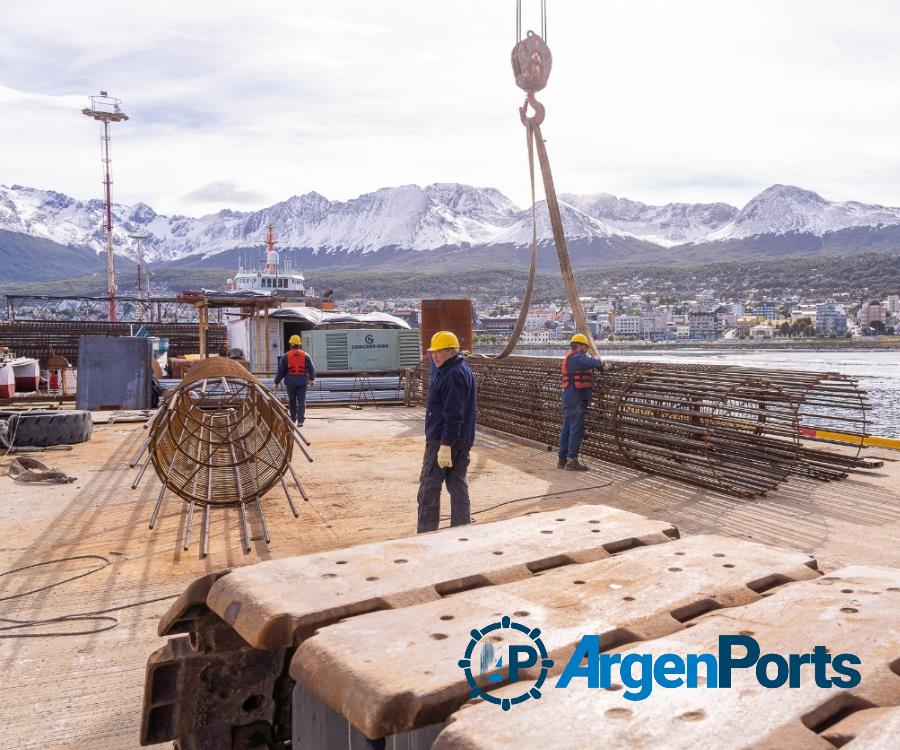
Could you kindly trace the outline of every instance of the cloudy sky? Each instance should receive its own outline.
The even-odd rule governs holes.
[[[139,2],[0,0],[0,183],[57,189],[80,198],[100,197],[99,126],[78,113],[101,88],[120,98],[131,120],[113,129],[114,198],[121,202],[145,201],[161,212],[197,215],[225,207],[248,210],[315,189],[330,199],[347,199],[380,187],[448,181],[496,187],[524,206],[528,196],[527,162],[509,56],[515,33],[515,0],[368,0],[217,2],[194,0]],[[540,97],[548,107],[544,130],[559,192],[608,192],[646,202],[723,200],[739,206],[771,183],[797,184],[830,198],[900,205],[900,85],[900,4],[887,0],[603,0],[549,0],[548,41],[555,57],[549,86]],[[538,27],[538,0],[523,0],[525,27]]]

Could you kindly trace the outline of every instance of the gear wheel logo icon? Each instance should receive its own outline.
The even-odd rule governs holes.
[[[470,639],[463,658],[457,664],[464,672],[467,682],[471,688],[470,696],[499,706],[504,711],[508,711],[512,706],[541,697],[541,688],[555,662],[549,657],[539,628],[531,628],[504,615],[500,620],[482,628],[470,630]],[[488,692],[488,687],[509,683],[522,688],[516,696],[499,698]],[[480,645],[480,675],[485,686],[479,685],[473,670],[473,654]],[[519,671],[539,666],[539,671],[536,679],[519,681]],[[494,643],[503,643],[508,642],[505,663],[502,645],[495,648]],[[501,631],[510,631],[505,637]]]

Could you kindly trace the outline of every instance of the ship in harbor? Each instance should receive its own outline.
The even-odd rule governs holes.
[[[235,307],[226,311],[228,348],[241,349],[248,361],[253,372],[261,375],[274,374],[279,357],[289,348],[288,340],[295,334],[302,336],[304,349],[311,355],[320,374],[355,375],[361,373],[394,374],[405,368],[415,367],[422,357],[419,332],[402,319],[384,312],[352,313],[336,309],[331,289],[320,295],[307,285],[303,273],[288,260],[282,261],[277,249],[274,228],[270,225],[267,232],[265,257],[256,269],[240,266],[237,273],[227,280],[225,293],[236,298],[276,298],[277,304],[259,310],[259,305]]]

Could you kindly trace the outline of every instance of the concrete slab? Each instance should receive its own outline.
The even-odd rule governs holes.
[[[480,628],[506,614],[531,628],[540,628],[547,651],[559,672],[584,633],[597,633],[606,647],[662,636],[680,629],[706,611],[745,604],[761,598],[761,592],[786,582],[816,578],[815,563],[808,555],[715,535],[703,535],[630,551],[595,562],[555,569],[517,582],[472,591],[398,611],[375,612],[326,627],[300,645],[292,661],[291,674],[303,688],[315,694],[371,738],[385,737],[442,721],[469,698],[470,688],[457,662],[465,650],[472,628]],[[503,647],[504,637],[497,635],[497,648]],[[490,685],[486,675],[479,683]]]
[[[378,610],[405,607],[469,589],[516,580],[561,565],[596,560],[631,547],[665,542],[678,536],[673,526],[609,507],[581,505],[558,511],[538,513],[493,523],[478,524],[340,550],[261,563],[234,571],[212,584],[206,604],[255,648],[284,648],[311,634],[315,629],[340,619]]]
[[[653,655],[717,653],[719,634],[747,633],[759,642],[761,653],[804,654],[823,644],[833,656],[850,651],[861,659],[861,681],[857,688],[820,688],[815,684],[812,665],[803,667],[800,687],[773,690],[759,685],[753,670],[736,670],[731,688],[712,688],[703,682],[699,688],[664,689],[656,685],[648,699],[635,702],[623,698],[622,677],[614,666],[612,689],[588,689],[583,682],[558,691],[549,681],[540,700],[531,700],[502,714],[496,706],[484,703],[467,706],[454,714],[434,744],[434,750],[500,750],[513,746],[527,750],[582,750],[587,747],[644,748],[664,747],[668,750],[720,750],[732,748],[789,748],[793,750],[817,750],[835,747],[822,735],[840,718],[856,710],[900,703],[900,631],[897,626],[900,609],[900,570],[852,565],[819,579],[782,587],[763,600],[736,609],[704,615],[696,626],[623,652]]]
[[[890,708],[873,708],[857,712],[832,727],[823,734],[835,747],[845,747],[851,750],[895,750],[900,744],[900,706]]]

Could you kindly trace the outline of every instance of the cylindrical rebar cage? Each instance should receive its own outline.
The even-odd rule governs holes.
[[[164,485],[187,502],[216,506],[242,505],[260,498],[281,481],[291,461],[294,439],[282,405],[246,368],[232,359],[214,358],[197,362],[185,376],[150,428],[149,447],[154,468]]]

